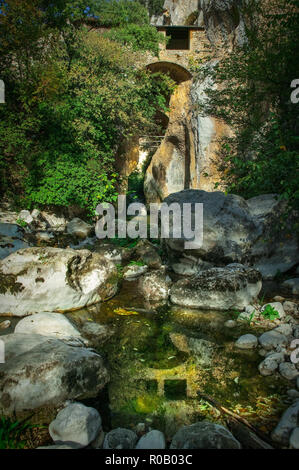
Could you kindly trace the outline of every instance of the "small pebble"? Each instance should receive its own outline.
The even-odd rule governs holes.
[[[6,321],[2,321],[0,324],[0,328],[1,330],[9,328],[11,325],[11,321],[9,320],[4,320]]]

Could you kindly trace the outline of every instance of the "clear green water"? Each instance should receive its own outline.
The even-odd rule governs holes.
[[[287,405],[285,395],[288,385],[281,377],[262,377],[258,372],[258,365],[261,359],[257,352],[240,351],[234,348],[234,342],[242,334],[249,332],[258,334],[262,331],[245,323],[231,330],[223,326],[225,321],[233,317],[232,313],[193,310],[169,306],[154,308],[146,303],[138,294],[137,282],[124,282],[120,293],[109,302],[67,315],[74,321],[80,323],[89,320],[111,325],[115,330],[115,335],[101,350],[109,365],[111,380],[108,386],[106,398],[109,402],[109,426],[131,427],[141,422],[147,422],[165,432],[167,437],[171,437],[178,427],[206,418],[220,422],[222,418],[217,410],[202,399],[201,394],[208,395],[229,409],[236,412],[266,432],[272,430],[283,410]],[[147,309],[145,312],[130,316],[120,316],[115,313],[116,308]],[[208,348],[198,348],[198,340],[204,339]],[[107,407],[108,403],[103,403],[99,400],[99,409]]]

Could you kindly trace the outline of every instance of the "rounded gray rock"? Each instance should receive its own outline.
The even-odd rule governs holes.
[[[182,427],[174,436],[170,448],[173,449],[241,449],[241,445],[225,427],[205,421]]]
[[[235,346],[240,349],[252,349],[256,348],[258,344],[258,340],[257,337],[251,334],[246,334],[244,335],[243,335],[236,341]]]
[[[58,413],[55,420],[50,423],[49,428],[49,432],[52,438],[55,443],[66,443],[78,448],[85,447],[91,443],[97,436],[101,430],[102,425],[101,418],[97,410],[79,403],[74,403],[69,405]]]
[[[259,338],[259,342],[262,347],[267,350],[272,350],[281,345],[286,346],[288,343],[286,336],[274,330],[272,330],[262,334]]]
[[[137,437],[136,433],[130,430],[122,428],[118,428],[109,432],[105,437],[103,445],[103,449],[134,449],[137,441]]]
[[[282,376],[288,380],[292,380],[298,377],[299,375],[299,373],[296,368],[295,364],[287,362],[284,362],[279,365],[279,371]]]

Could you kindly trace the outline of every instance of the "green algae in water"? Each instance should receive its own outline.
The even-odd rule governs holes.
[[[141,313],[137,316],[125,317],[115,315],[114,310],[118,308],[137,308],[150,309],[138,293],[138,284],[133,282],[123,282],[122,289],[117,296],[89,311],[83,318],[91,317],[93,321],[112,325],[116,332],[115,336],[104,346],[102,351],[107,359],[111,378],[108,388],[109,400],[111,411],[111,427],[131,427],[140,422],[149,421],[170,436],[181,426],[206,418],[215,421],[222,421],[218,411],[202,399],[201,394],[210,396],[229,409],[245,417],[256,426],[272,430],[286,405],[283,397],[289,385],[280,376],[262,377],[258,371],[258,365],[262,359],[256,351],[240,351],[235,349],[234,343],[239,336],[246,333],[260,334],[263,330],[257,325],[240,324],[234,329],[224,328],[225,321],[232,318],[233,312],[211,312],[172,307],[157,308],[156,313]],[[209,365],[202,365],[200,357],[193,352],[179,351],[169,338],[173,332],[187,338],[204,339],[216,344],[213,357]]]

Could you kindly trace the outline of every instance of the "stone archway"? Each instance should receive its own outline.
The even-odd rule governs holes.
[[[174,81],[179,84],[192,79],[192,73],[184,67],[176,63],[172,62],[162,61],[157,61],[159,62],[154,62],[147,65],[147,69],[154,73],[156,72],[160,72],[165,74],[169,74]]]

